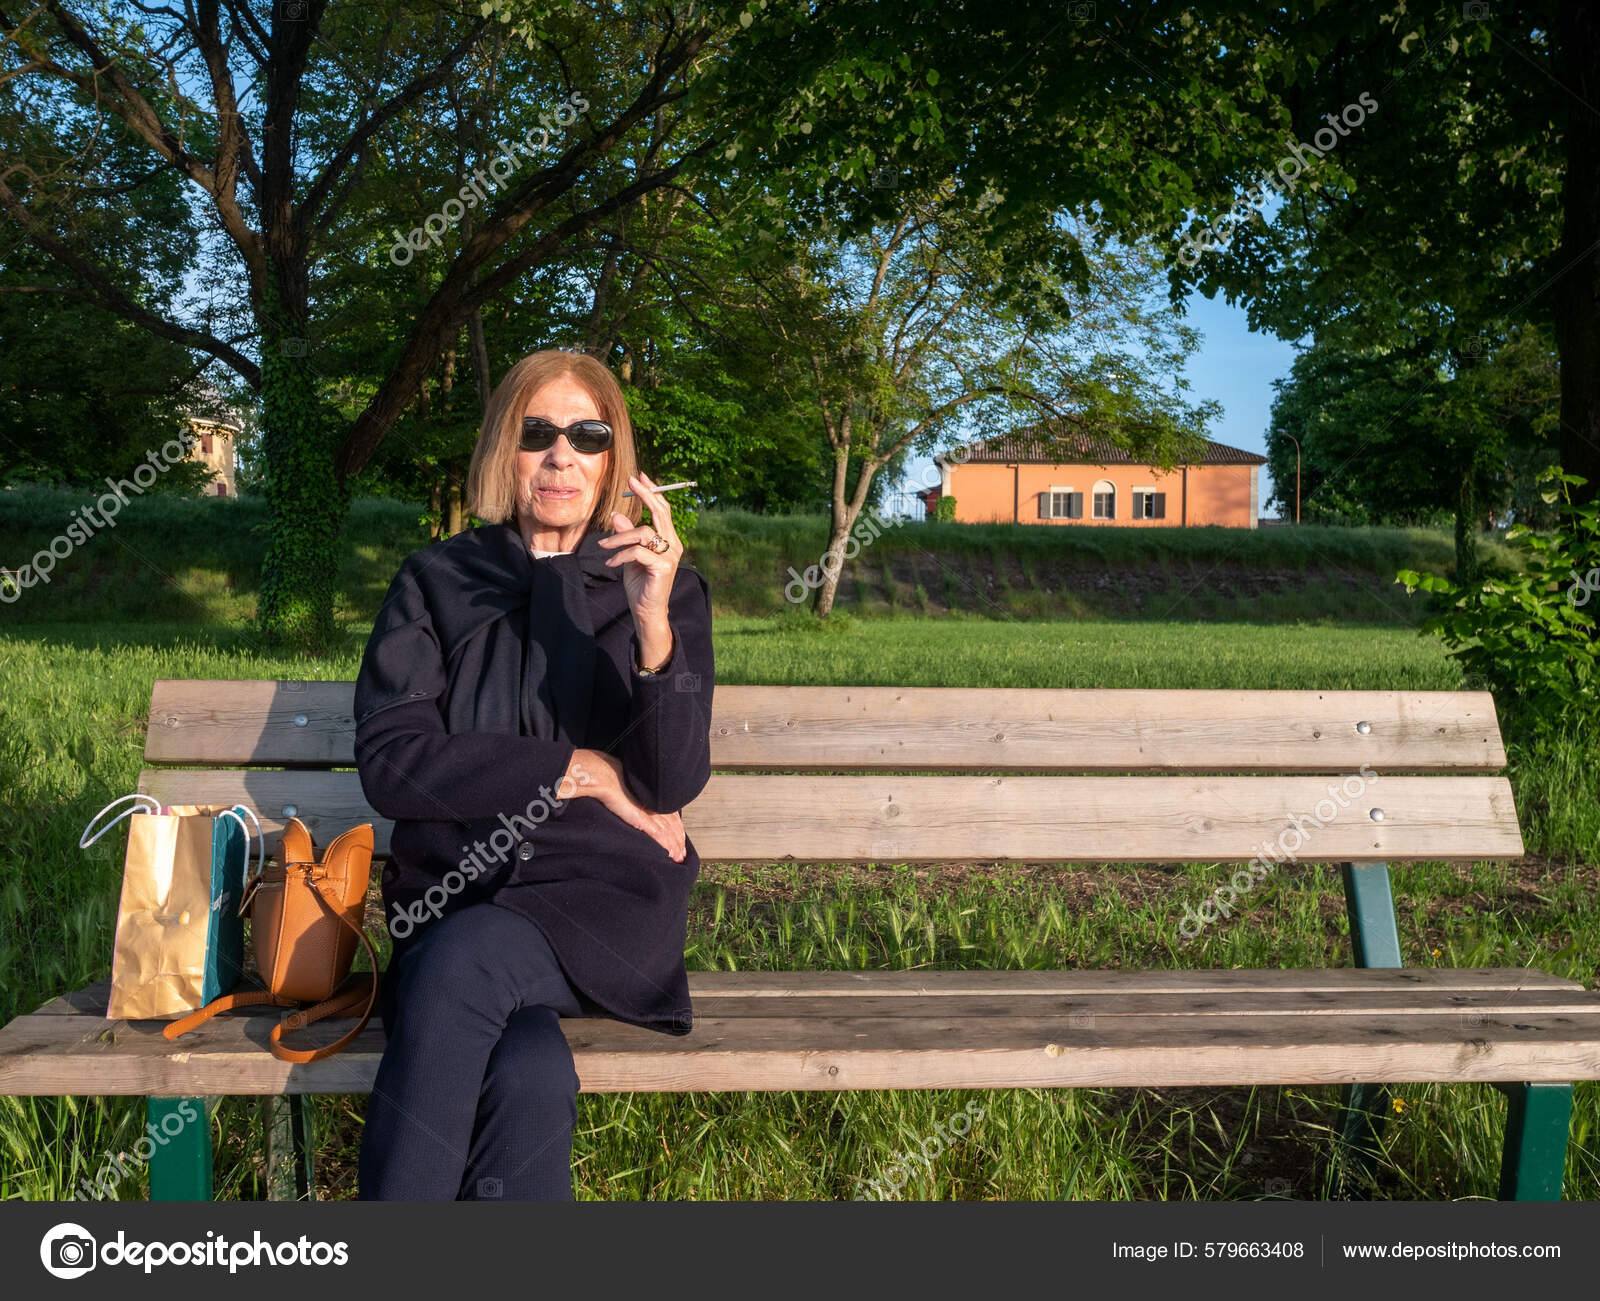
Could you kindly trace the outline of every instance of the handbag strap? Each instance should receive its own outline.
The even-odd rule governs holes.
[[[261,1004],[269,1004],[288,1007],[296,1006],[293,1000],[284,999],[267,990],[237,992],[223,995],[184,1017],[166,1024],[162,1031],[163,1037],[170,1040],[179,1037],[220,1013],[237,1007]]]
[[[329,999],[308,1009],[296,1011],[274,1026],[270,1034],[269,1046],[274,1055],[282,1060],[298,1063],[310,1062],[332,1055],[356,1037],[366,1025],[376,1004],[379,989],[378,956],[364,928],[353,924],[343,911],[330,905],[314,881],[312,887],[318,902],[344,925],[355,932],[368,953],[372,968],[371,973],[353,973]],[[351,1012],[365,997],[365,1003],[356,1025],[333,1043],[314,1049],[295,1049],[281,1043],[284,1031],[297,1029],[319,1020]]]

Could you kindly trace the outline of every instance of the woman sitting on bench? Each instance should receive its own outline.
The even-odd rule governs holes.
[[[473,514],[490,522],[408,555],[390,586],[364,654],[355,690],[355,758],[370,806],[395,822],[381,893],[394,948],[381,991],[387,1042],[368,1106],[359,1170],[360,1198],[572,1200],[571,1141],[579,1082],[558,1017],[606,1016],[670,1034],[687,1034],[692,1016],[683,956],[688,894],[700,862],[678,815],[708,780],[713,666],[709,593],[703,576],[685,565],[666,499],[637,467],[623,393],[605,366],[584,354],[542,350],[517,363],[492,394],[469,468],[468,489]],[[639,526],[642,505],[650,508],[654,527]]]

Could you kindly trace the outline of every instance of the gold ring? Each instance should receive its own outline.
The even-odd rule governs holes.
[[[670,545],[660,534],[652,534],[652,537],[644,544],[657,554],[663,554],[670,549]]]

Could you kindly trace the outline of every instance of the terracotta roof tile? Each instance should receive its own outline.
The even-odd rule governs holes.
[[[973,463],[1033,463],[1100,466],[1145,464],[1103,436],[1064,432],[1052,443],[1037,426],[1030,426],[1010,434],[969,444],[967,461]],[[1196,463],[1206,465],[1265,465],[1267,457],[1206,439],[1204,456]]]

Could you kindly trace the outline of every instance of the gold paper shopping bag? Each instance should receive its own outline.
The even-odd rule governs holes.
[[[136,795],[112,802],[137,801],[141,807],[128,811],[129,835],[114,946],[108,1016],[114,1019],[172,1018],[185,1015],[231,989],[243,975],[242,920],[237,913],[244,883],[248,831],[240,813],[255,817],[247,806],[175,805],[165,810],[150,796]],[[87,848],[110,824],[91,839],[86,832],[80,844]]]

